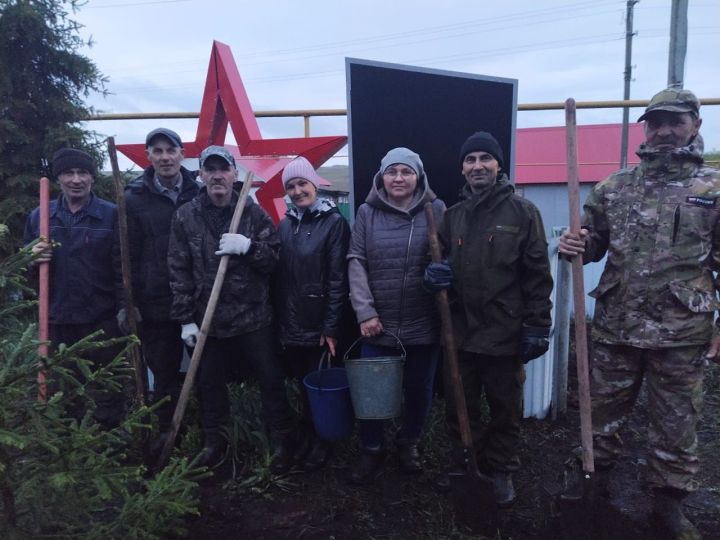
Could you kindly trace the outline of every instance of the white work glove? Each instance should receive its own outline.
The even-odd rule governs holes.
[[[214,253],[217,255],[243,255],[247,253],[251,245],[251,240],[247,237],[241,234],[224,233],[221,238],[219,244],[219,250]]]
[[[181,338],[185,343],[188,347],[193,348],[195,347],[199,330],[198,326],[194,323],[190,323],[188,324],[183,324],[181,332]]]

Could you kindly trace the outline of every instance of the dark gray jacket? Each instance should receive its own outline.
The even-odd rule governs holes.
[[[270,276],[277,264],[280,244],[275,227],[267,213],[248,197],[237,232],[249,237],[252,241],[251,249],[244,255],[230,255],[225,278],[209,333],[213,337],[224,338],[245,334],[272,324],[272,310],[269,294]],[[228,231],[233,212],[238,199],[237,193],[233,193],[232,204],[222,210],[223,223],[219,226],[207,216],[215,210],[203,186],[198,197],[183,206],[176,212],[172,225],[168,256],[171,289],[173,293],[171,317],[182,324],[194,322],[200,326],[205,312],[221,258],[215,254],[222,234]]]
[[[398,336],[404,345],[434,344],[439,342],[439,323],[433,296],[422,288],[425,267],[430,261],[427,225],[424,209],[425,203],[432,202],[437,224],[440,223],[445,206],[430,189],[424,172],[418,179],[418,187],[411,206],[406,210],[395,207],[389,201],[382,184],[382,177],[379,172],[374,178],[373,186],[365,204],[360,206],[354,223],[348,256],[351,301],[359,323],[378,316],[384,329]],[[368,341],[376,344],[393,345],[395,340],[385,334]]]

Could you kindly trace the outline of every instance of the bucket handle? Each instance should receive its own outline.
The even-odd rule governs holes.
[[[322,371],[323,369],[323,365],[325,362],[326,366],[325,369],[327,369],[331,368],[331,363],[328,350],[325,350],[321,355],[318,366],[318,371]]]
[[[383,329],[382,333],[386,334],[396,339],[397,344],[402,351],[402,358],[406,358],[407,354],[405,349],[402,343],[397,335]],[[361,336],[355,340],[351,346],[347,350],[343,358],[344,363],[348,358],[351,351],[356,345],[359,342],[365,337]]]

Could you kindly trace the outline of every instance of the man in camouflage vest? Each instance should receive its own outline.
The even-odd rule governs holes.
[[[667,89],[655,95],[639,120],[644,122],[646,140],[636,151],[642,162],[634,168],[621,170],[595,186],[584,206],[583,226],[579,235],[565,231],[560,239],[559,252],[570,258],[582,254],[584,263],[600,261],[607,253],[607,261],[600,282],[590,295],[597,299],[592,332],[593,345],[591,381],[595,463],[599,476],[606,475],[621,453],[622,445],[618,432],[631,411],[645,376],[648,389],[648,459],[643,481],[654,492],[653,511],[663,528],[678,538],[689,539],[700,538],[698,531],[682,512],[683,497],[698,488],[694,477],[698,470],[696,425],[701,405],[704,367],[708,359],[716,360],[720,351],[720,338],[712,320],[719,306],[713,273],[720,269],[720,171],[703,165],[698,98],[689,90]]]

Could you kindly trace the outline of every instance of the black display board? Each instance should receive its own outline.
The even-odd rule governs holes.
[[[355,211],[364,201],[370,189],[373,176],[378,171],[381,158],[393,147],[405,146],[418,153],[423,161],[431,188],[449,206],[457,202],[459,191],[464,183],[459,155],[460,146],[468,136],[477,131],[489,131],[496,137],[504,151],[506,168],[512,181],[514,171],[515,127],[517,103],[517,80],[346,58],[350,179],[350,202]]]

